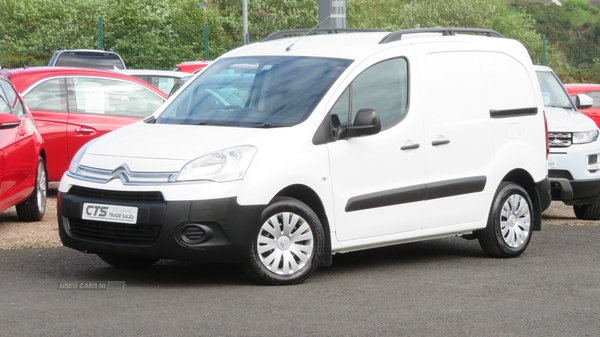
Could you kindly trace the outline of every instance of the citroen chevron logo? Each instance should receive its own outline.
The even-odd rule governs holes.
[[[126,183],[130,181],[130,175],[131,171],[127,165],[128,164],[122,163],[119,167],[112,171],[111,176],[108,180],[109,181],[119,178],[123,183]]]

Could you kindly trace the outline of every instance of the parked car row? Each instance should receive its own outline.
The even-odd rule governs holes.
[[[165,102],[167,95],[157,88],[140,79],[112,71],[84,68],[52,66],[0,70],[0,148],[0,211],[15,205],[19,219],[23,221],[39,221],[45,213],[47,181],[59,181],[76,152],[88,141],[121,127],[147,117]]]
[[[88,141],[121,127],[147,117],[163,104],[178,79],[194,74],[181,71],[137,70],[127,69],[120,55],[112,51],[82,49],[70,50],[63,48],[52,55],[47,67],[34,67],[18,69],[0,69],[0,212],[15,205],[20,221],[40,221],[45,213],[47,181],[59,181],[76,152]],[[211,62],[202,61],[186,65],[201,69]]]

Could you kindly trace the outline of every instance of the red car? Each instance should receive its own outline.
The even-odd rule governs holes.
[[[42,219],[46,210],[47,187],[48,182],[45,164],[46,154],[42,137],[38,131],[33,117],[22,99],[6,77],[0,75],[0,212],[16,204],[18,219],[24,221],[38,221]]]
[[[155,87],[139,79],[112,71],[70,67],[32,67],[23,69],[2,70],[0,72],[9,78],[28,106],[37,124],[38,129],[45,141],[48,157],[47,168],[49,181],[59,181],[76,153],[84,144],[91,140],[118,128],[137,121],[151,114],[165,102],[167,95]]]
[[[592,107],[584,109],[579,109],[579,111],[590,117],[600,128],[600,84],[565,84],[565,87],[573,100],[576,94],[585,94],[589,96],[593,99],[593,103]]]
[[[202,69],[208,66],[213,61],[207,61],[204,60],[200,61],[188,61],[177,64],[175,69],[173,70],[176,71],[180,71],[184,72],[193,73],[198,70]]]

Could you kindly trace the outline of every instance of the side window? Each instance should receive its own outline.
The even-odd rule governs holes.
[[[18,97],[16,92],[12,86],[8,82],[4,81],[0,81],[0,86],[4,91],[8,103],[12,108],[14,114],[19,117],[23,116],[24,112],[21,101]]]
[[[163,99],[158,96],[149,90],[136,84],[123,81],[93,78],[73,78],[73,82],[75,101],[75,109],[71,112],[128,116],[131,117],[145,117],[153,113],[163,103]]]
[[[171,77],[157,76],[149,76],[150,82],[153,85],[158,88],[165,93],[168,94],[173,87],[175,83],[175,78]]]
[[[342,122],[347,122],[350,117],[350,105],[349,96],[351,86],[349,86],[340,97],[336,103],[333,107],[330,112],[332,123],[333,128],[337,128]]]
[[[591,97],[593,99],[593,103],[592,107],[595,108],[600,108],[600,91],[593,91],[595,92],[590,92],[586,94]]]
[[[30,110],[41,110],[48,111],[67,112],[67,102],[65,81],[64,78],[54,78],[46,81],[38,85],[32,90],[26,94],[24,98],[27,105]]]
[[[379,113],[382,123],[382,129],[391,126],[403,118],[406,114],[408,95],[408,76],[407,61],[403,58],[396,58],[376,64],[367,69],[356,78],[337,101],[331,111],[333,125],[336,127],[336,119],[339,118],[341,122],[352,122],[360,109],[365,108],[370,108],[375,109]]]
[[[0,113],[11,113],[11,109],[8,102],[8,99],[1,87],[0,90]]]

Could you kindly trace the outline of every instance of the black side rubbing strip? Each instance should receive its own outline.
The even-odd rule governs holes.
[[[500,118],[515,117],[535,115],[539,112],[538,111],[537,107],[532,107],[534,108],[511,109],[503,110],[490,110],[490,117],[493,118]]]
[[[367,194],[360,196],[353,197],[349,199],[345,208],[345,212],[349,212],[374,208],[394,205],[408,203],[425,200],[427,188],[425,184],[418,185],[400,188]]]
[[[427,195],[425,200],[429,200],[465,194],[480,192],[484,190],[486,183],[486,176],[477,176],[475,177],[461,178],[427,184]]]
[[[475,177],[462,178],[426,184],[422,184],[367,194],[350,198],[347,203],[344,211],[348,212],[402,204],[420,201],[430,200],[458,195],[480,192],[484,190],[487,180],[485,176],[477,176]]]

